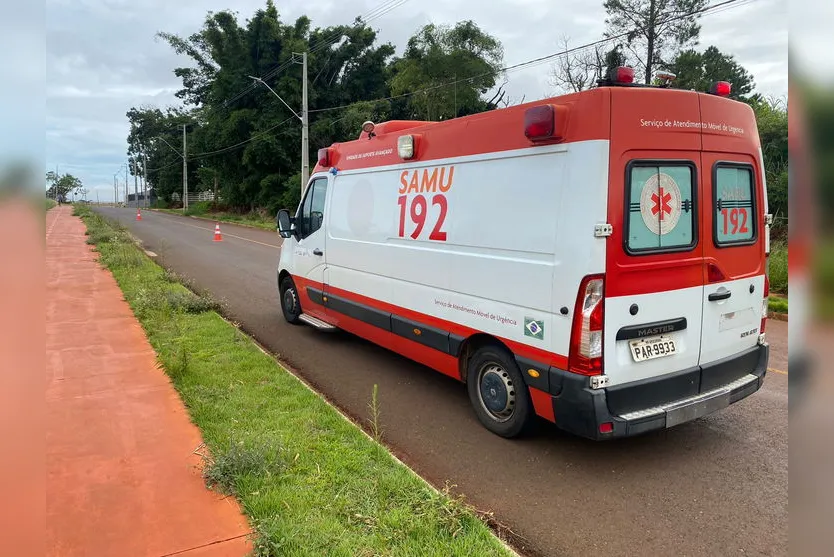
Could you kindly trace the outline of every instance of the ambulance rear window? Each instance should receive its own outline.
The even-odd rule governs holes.
[[[754,182],[752,168],[748,165],[718,162],[714,167],[713,184],[714,203],[713,207],[714,237],[716,245],[721,246],[742,245],[755,243],[756,239],[755,230],[755,199],[753,186]]]
[[[634,254],[670,251],[684,251],[692,248],[697,244],[694,191],[695,168],[692,162],[632,161],[627,169],[627,198],[629,202],[625,232],[627,252]]]

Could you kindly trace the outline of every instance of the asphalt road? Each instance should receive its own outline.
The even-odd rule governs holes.
[[[521,537],[514,543],[530,555],[712,555],[788,555],[788,450],[787,323],[769,321],[768,334],[772,347],[772,369],[761,391],[715,415],[638,438],[599,443],[574,438],[543,422],[528,438],[510,441],[489,433],[476,420],[462,384],[343,332],[331,334],[286,324],[281,315],[276,286],[276,271],[281,239],[277,233],[222,224],[223,243],[212,242],[214,223],[147,211],[138,223],[132,210],[103,208],[98,211],[123,222],[165,266],[185,275],[227,303],[231,317],[268,349],[292,366],[324,396],[353,417],[366,418],[373,385],[378,384],[384,440],[407,464],[438,487],[450,482],[481,510],[494,512],[495,518]]]

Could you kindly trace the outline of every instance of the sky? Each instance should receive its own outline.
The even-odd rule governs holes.
[[[46,0],[46,67],[45,168],[78,176],[89,191],[87,198],[113,201],[114,173],[123,184],[128,128],[126,113],[133,106],[154,105],[162,108],[180,103],[174,94],[181,84],[172,69],[188,63],[154,35],[161,30],[187,36],[200,28],[207,12],[232,8],[243,22],[267,3],[263,0]],[[411,34],[427,23],[450,24],[469,18],[503,43],[505,66],[560,51],[560,38],[569,36],[571,44],[578,45],[600,39],[603,32],[605,15],[601,0],[409,0],[369,23],[378,31],[378,41],[393,43],[400,54]],[[788,88],[788,21],[788,0],[740,0],[736,6],[703,16],[699,49],[712,45],[731,55],[753,75],[760,94],[786,97]],[[306,13],[315,27],[349,23],[358,15],[368,14],[385,0],[275,0],[280,15],[286,23]],[[556,92],[549,82],[550,64],[510,73],[506,88],[511,99],[538,99]]]

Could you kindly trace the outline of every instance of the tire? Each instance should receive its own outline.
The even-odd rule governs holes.
[[[297,289],[292,279],[288,276],[281,281],[279,289],[280,295],[281,305],[284,317],[287,322],[294,325],[300,323],[299,318],[302,312]]]
[[[507,350],[497,346],[487,345],[477,350],[467,364],[467,388],[471,404],[479,420],[487,429],[500,436],[507,438],[517,437],[526,431],[534,419],[534,413],[528,390],[515,360]]]

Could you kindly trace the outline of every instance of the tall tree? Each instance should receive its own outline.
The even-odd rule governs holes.
[[[681,48],[696,44],[700,31],[699,12],[705,8],[708,0],[605,0],[603,5],[607,13],[605,34],[609,37],[624,36],[626,44],[638,65],[645,70],[645,83],[651,83],[654,69],[668,63]]]
[[[47,191],[47,196],[52,198],[59,197],[63,198],[75,191],[80,190],[83,186],[82,181],[78,178],[69,173],[59,174],[54,171],[48,171],[45,176],[47,182],[50,186]]]
[[[680,52],[674,60],[665,67],[677,75],[674,82],[675,87],[700,91],[707,91],[712,84],[717,81],[726,81],[732,84],[730,97],[739,100],[747,100],[755,87],[753,76],[735,60],[733,56],[721,52],[714,46],[710,46],[703,52],[690,49]]]
[[[395,51],[391,45],[375,45],[376,33],[359,19],[354,24],[314,29],[308,17],[302,16],[291,24],[283,24],[273,1],[269,1],[246,22],[239,22],[236,15],[228,11],[208,14],[200,30],[186,37],[163,33],[159,35],[178,52],[190,58],[193,65],[174,70],[182,80],[183,88],[178,94],[184,101],[196,107],[194,115],[200,124],[188,143],[194,147],[195,166],[200,166],[199,176],[212,183],[199,186],[213,189],[216,177],[225,201],[236,208],[251,209],[258,206],[274,208],[283,202],[288,177],[300,172],[300,126],[293,112],[300,112],[302,88],[299,59],[292,53],[308,51],[309,98],[311,134],[310,149],[314,154],[318,146],[336,140],[338,128],[318,121],[335,119],[327,112],[320,112],[316,109],[348,104],[361,99],[388,96],[386,64]],[[275,93],[252,80],[250,76],[261,77]],[[283,102],[293,107],[291,112]]]
[[[602,45],[571,51],[569,38],[565,37],[560,41],[565,53],[557,59],[551,71],[550,84],[555,87],[559,93],[583,91],[592,87],[607,75],[612,68],[626,64],[626,60],[621,51],[621,45],[617,45],[606,52]]]
[[[756,118],[757,124],[765,165],[765,175],[767,182],[769,210],[776,218],[776,229],[788,218],[788,116],[786,104],[783,99],[775,98],[757,98],[751,102]]]
[[[422,28],[409,40],[403,57],[395,62],[392,69],[391,90],[394,95],[417,93],[409,96],[404,117],[432,120],[440,120],[479,112],[495,106],[502,97],[502,87],[488,100],[483,96],[494,87],[501,72],[504,49],[498,40],[483,31],[472,21],[462,21],[451,27],[428,24]]]

